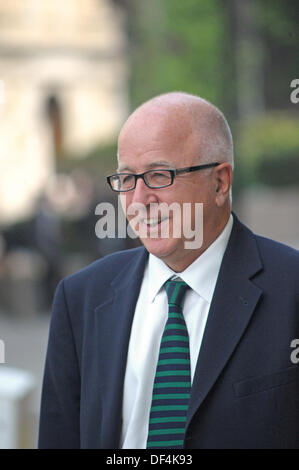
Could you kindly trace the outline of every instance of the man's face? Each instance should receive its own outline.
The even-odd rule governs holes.
[[[145,213],[139,226],[139,231],[143,232],[140,238],[146,249],[154,255],[160,258],[170,267],[176,271],[181,271],[195,260],[203,250],[213,228],[214,193],[211,182],[211,173],[214,171],[210,169],[176,176],[172,185],[166,188],[152,189],[146,186],[142,179],[138,179],[135,189],[121,194],[122,206],[130,223],[137,216],[132,212],[128,215],[128,206],[145,207]],[[182,168],[201,164],[198,152],[198,143],[191,131],[190,125],[182,120],[153,114],[129,123],[120,134],[118,151],[119,155],[119,172],[143,173],[148,170],[166,168]],[[169,217],[165,218],[154,209],[160,204],[169,205],[176,203],[182,208],[184,203],[190,203],[191,213],[189,225],[193,230],[195,226],[195,203],[203,203],[203,246],[196,249],[186,248],[183,226],[183,212],[181,212],[181,226],[178,231],[174,224],[178,222],[172,211],[168,212]],[[165,229],[165,224],[168,224],[169,237],[162,236]]]

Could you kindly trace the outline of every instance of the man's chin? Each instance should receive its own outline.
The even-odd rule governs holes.
[[[161,259],[164,259],[170,257],[176,250],[178,244],[178,240],[169,239],[161,238],[144,238],[146,239],[141,239],[141,241],[149,253]]]

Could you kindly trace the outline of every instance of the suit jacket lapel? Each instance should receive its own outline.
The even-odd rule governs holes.
[[[257,248],[254,235],[234,217],[234,224],[229,242],[223,259],[210,309],[193,382],[187,421],[188,426],[194,414],[209,392],[229,359],[241,338],[248,324],[261,295],[262,291],[250,281],[251,277],[263,268]]]
[[[113,291],[112,297],[108,298],[100,305],[95,309],[96,319],[96,331],[98,347],[99,370],[99,374],[102,385],[101,390],[102,412],[102,427],[105,431],[101,433],[101,440],[100,447],[109,448],[118,448],[119,444],[121,428],[123,383],[131,328],[132,322],[142,280],[147,254],[146,249],[140,249],[131,261],[118,275],[111,284]]]

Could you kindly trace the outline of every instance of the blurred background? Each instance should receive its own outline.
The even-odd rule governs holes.
[[[233,189],[233,209],[254,231],[299,249],[299,125],[299,5],[297,1],[263,0],[116,0],[0,0],[0,448],[36,448],[40,394],[53,292],[60,279],[108,253],[137,245],[138,241],[130,239],[98,239],[95,235],[95,206],[102,201],[117,203],[104,177],[115,169],[117,135],[126,118],[135,107],[157,94],[177,90],[197,94],[213,102],[224,112],[231,126],[235,144],[235,177]]]

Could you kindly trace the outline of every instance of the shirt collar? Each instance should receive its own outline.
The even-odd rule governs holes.
[[[231,214],[225,227],[221,233],[213,243],[189,266],[182,273],[177,273],[170,269],[162,260],[151,254],[149,256],[147,269],[149,301],[153,301],[163,285],[168,279],[174,276],[178,276],[188,284],[194,291],[208,302],[211,303],[216,283],[222,260],[231,232],[233,224],[233,218]]]

